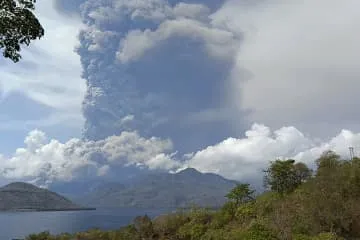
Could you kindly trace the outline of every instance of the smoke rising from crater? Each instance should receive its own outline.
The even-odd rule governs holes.
[[[98,140],[127,131],[138,130],[141,135],[148,136],[171,137],[177,149],[187,151],[206,146],[227,137],[233,133],[231,124],[235,118],[234,110],[225,97],[229,87],[227,80],[234,63],[234,59],[242,36],[229,31],[225,26],[216,25],[210,15],[219,8],[223,1],[200,1],[132,0],[114,0],[102,1],[88,0],[80,6],[82,20],[86,27],[79,34],[80,44],[76,51],[81,57],[84,77],[87,83],[87,90],[83,105],[83,111],[86,121],[83,134],[85,139]],[[236,120],[241,124],[241,119]]]

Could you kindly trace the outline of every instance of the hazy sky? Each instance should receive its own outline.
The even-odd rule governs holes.
[[[136,166],[143,169],[174,171],[189,166],[205,172],[216,172],[226,177],[241,180],[250,180],[259,176],[269,160],[279,157],[293,157],[311,164],[322,151],[332,149],[347,157],[349,145],[360,150],[360,115],[357,111],[360,85],[360,33],[355,30],[360,28],[359,2],[354,0],[341,1],[331,0],[256,1],[238,0],[217,1],[201,0],[105,0],[49,0],[38,2],[36,12],[46,31],[45,37],[24,49],[22,62],[16,64],[0,58],[1,85],[0,118],[0,177],[4,179],[18,179],[34,181],[43,184],[92,176],[105,177],[126,166]]]

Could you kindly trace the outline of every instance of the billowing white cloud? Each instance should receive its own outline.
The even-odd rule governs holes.
[[[124,132],[118,136],[112,136],[100,141],[90,141],[86,142],[75,138],[63,143],[54,139],[48,140],[43,132],[38,130],[34,130],[29,133],[24,142],[26,146],[23,148],[18,148],[11,157],[0,156],[0,176],[10,179],[20,179],[31,180],[41,184],[47,184],[54,181],[69,181],[78,177],[101,176],[105,175],[111,170],[111,166],[127,166],[132,165],[144,167],[151,169],[172,169],[180,165],[171,159],[171,155],[166,155],[167,152],[172,149],[172,144],[170,140],[163,140],[153,137],[148,139],[141,137],[135,132]]]
[[[156,22],[161,21],[169,16],[173,15],[171,8],[166,0],[139,0],[135,1],[121,0],[116,0],[118,1],[113,1],[111,6],[102,6],[102,4],[98,4],[100,7],[95,10],[91,10],[87,15],[94,20],[97,25],[101,25],[110,21],[113,22],[120,22],[124,20],[127,16],[130,16],[132,20],[141,19],[150,20]],[[84,11],[97,0],[93,1],[89,0],[82,7]]]
[[[320,142],[315,138],[311,138],[306,136],[294,127],[283,127],[277,130],[273,131],[268,127],[260,124],[254,124],[250,130],[245,133],[246,138],[229,138],[213,146],[210,146],[202,150],[187,156],[187,160],[184,166],[193,167],[204,172],[213,172],[232,179],[247,180],[261,179],[263,175],[262,170],[266,168],[271,160],[287,158],[290,158],[307,163],[310,167],[314,167],[314,162],[325,150],[332,150],[348,159],[349,151],[349,147],[352,146],[356,149],[360,149],[360,133],[356,133],[346,130],[342,130],[339,134],[328,141],[324,140]]]
[[[206,49],[212,56],[224,58],[231,56],[238,47],[236,37],[233,33],[221,29],[209,27],[208,25],[192,19],[180,18],[182,19],[170,20],[164,21],[154,32],[148,29],[143,31],[139,30],[131,30],[121,42],[119,51],[117,54],[118,59],[123,63],[137,60],[147,51],[155,47],[160,43],[174,36],[181,37],[190,37],[195,40],[199,40],[204,43]]]
[[[185,17],[190,18],[203,20],[207,19],[210,14],[210,11],[208,7],[201,4],[189,4],[181,2],[180,1],[173,9],[173,14],[177,17]]]
[[[142,1],[114,1],[111,7],[100,7],[87,13],[87,17],[96,23],[87,29],[88,38],[93,43],[88,48],[92,51],[103,51],[108,40],[116,32],[108,31],[103,32],[97,29],[99,25],[105,24],[109,22],[116,23],[126,22],[125,18],[130,18],[133,22],[144,20],[160,23],[158,27],[149,29],[135,28],[127,32],[120,42],[120,47],[117,54],[117,58],[123,63],[135,61],[139,59],[149,50],[157,46],[166,40],[172,37],[189,37],[202,42],[209,53],[216,57],[226,57],[233,56],[234,51],[236,51],[239,42],[234,33],[211,25],[210,21],[210,10],[207,6],[200,4],[190,4],[181,2],[172,7],[167,1],[161,0]],[[83,7],[84,11],[90,3],[86,3]]]
[[[116,33],[109,31],[100,31],[100,30],[93,27],[88,27],[85,35],[83,36],[88,40],[90,40],[92,44],[89,45],[88,48],[89,51],[95,51],[100,52],[104,51],[104,47],[107,46],[112,39],[110,39],[116,35]]]
[[[262,170],[268,166],[269,161],[281,158],[290,158],[307,163],[310,167],[314,167],[314,162],[325,150],[333,150],[347,159],[350,146],[360,150],[360,133],[354,133],[344,129],[336,136],[329,140],[320,141],[306,136],[294,127],[283,127],[274,131],[262,124],[253,124],[252,128],[247,131],[244,138],[229,138],[219,143],[196,152],[187,154],[182,157],[173,152],[173,147],[170,140],[153,137],[147,138],[141,137],[137,132],[124,132],[118,136],[112,136],[100,141],[84,141],[77,139],[72,139],[63,144],[55,139],[48,140],[43,132],[37,130],[31,131],[24,141],[26,146],[18,149],[11,157],[0,156],[0,177],[11,179],[22,179],[31,180],[39,184],[46,184],[56,181],[69,181],[81,177],[100,177],[105,176],[111,171],[113,167],[132,166],[154,170],[174,171],[188,167],[192,167],[204,172],[216,173],[228,178],[244,181],[260,181],[263,175]]]

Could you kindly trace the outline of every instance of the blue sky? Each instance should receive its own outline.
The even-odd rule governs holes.
[[[24,137],[30,131],[37,128],[44,130],[51,136],[64,141],[72,137],[79,137],[83,123],[83,118],[81,112],[81,103],[85,89],[85,82],[80,78],[81,68],[78,56],[72,51],[77,40],[76,34],[81,24],[79,19],[66,18],[62,16],[54,9],[52,1],[42,1],[37,7],[38,16],[46,30],[47,34],[42,40],[35,42],[28,48],[23,49],[23,60],[18,64],[14,64],[5,59],[1,59],[1,78],[0,127],[1,131],[0,144],[0,152],[10,154],[17,148],[23,145]]]
[[[215,172],[227,177],[240,180],[257,178],[268,161],[278,157],[292,157],[310,164],[323,150],[332,149],[346,156],[350,145],[360,150],[360,116],[356,110],[360,85],[359,46],[360,34],[353,30],[359,28],[358,2],[353,0],[342,3],[335,1],[294,1],[287,3],[280,1],[245,1],[237,0],[215,1],[143,0],[139,1],[51,0],[38,2],[36,12],[46,31],[45,37],[23,49],[23,60],[16,64],[0,58],[1,86],[0,125],[0,177],[10,180],[23,179],[41,184],[96,176],[105,178],[128,166],[153,170],[174,171],[190,166],[205,172]]]

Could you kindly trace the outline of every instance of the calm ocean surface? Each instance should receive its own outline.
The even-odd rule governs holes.
[[[14,238],[23,238],[32,233],[36,233],[44,231],[49,231],[53,234],[57,234],[65,232],[74,233],[74,232],[83,231],[93,228],[98,228],[106,230],[118,229],[120,227],[129,224],[137,216],[146,214],[151,217],[170,212],[170,210],[158,210],[128,209],[120,209],[99,209],[92,211],[57,212],[26,212],[0,213],[0,240],[10,240]]]

